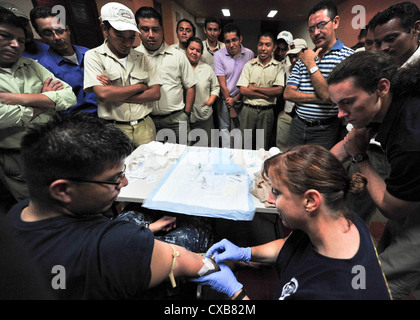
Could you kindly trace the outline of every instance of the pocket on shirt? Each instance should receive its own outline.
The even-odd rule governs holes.
[[[146,85],[148,78],[148,73],[144,71],[135,71],[130,73],[131,80],[131,84],[140,83],[145,83]]]
[[[106,71],[104,74],[106,75],[104,76],[107,76],[110,80],[111,81],[113,82],[119,80],[117,79],[121,79],[121,76],[119,72]]]

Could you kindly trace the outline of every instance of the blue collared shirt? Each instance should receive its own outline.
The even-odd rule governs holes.
[[[33,60],[37,61],[44,56],[50,47],[46,44],[40,41],[36,40],[34,40],[34,43],[36,48],[36,52],[32,53],[29,52],[25,50],[22,54],[22,56],[33,59]]]
[[[65,111],[68,112],[75,110],[91,113],[97,113],[97,99],[95,93],[91,92],[87,93],[83,91],[84,67],[84,53],[90,49],[81,46],[73,45],[77,57],[78,65],[60,55],[50,48],[38,62],[53,73],[54,73],[56,77],[68,83],[73,89],[73,91],[77,98],[77,104]]]

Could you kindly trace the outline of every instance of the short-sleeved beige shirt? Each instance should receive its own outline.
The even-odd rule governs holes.
[[[216,50],[211,50],[211,49],[208,43],[208,39],[207,39],[203,41],[203,52],[201,57],[201,61],[208,64],[212,67],[213,67],[213,57],[214,53],[221,49],[225,47],[225,44],[222,42],[218,41],[217,45],[215,49]]]
[[[86,52],[85,56],[84,91],[93,91],[93,87],[102,85],[96,77],[100,74],[103,74],[109,78],[113,86],[120,86],[122,87],[140,83],[150,86],[162,83],[153,65],[147,56],[133,49],[130,52],[127,57],[126,68],[111,51],[108,47],[106,40],[102,45]],[[129,121],[142,119],[152,112],[153,102],[145,103],[141,104],[120,102],[106,102],[98,99],[98,116],[108,120],[125,121]]]
[[[184,98],[184,89],[188,89],[194,86],[197,82],[197,78],[192,67],[185,54],[179,50],[169,46],[164,42],[161,47],[156,51],[152,53],[148,52],[142,43],[139,47],[138,46],[135,50],[145,54],[150,58],[162,82],[161,93],[161,97],[159,101],[154,101],[152,115],[165,115],[175,111],[181,110],[185,107]]]
[[[242,86],[247,87],[250,83],[257,87],[262,87],[266,88],[276,86],[284,86],[284,70],[282,65],[276,60],[272,58],[270,62],[265,65],[265,66],[261,64],[258,57],[251,60],[246,63],[243,69],[240,77],[237,83],[237,88]],[[246,104],[258,106],[265,106],[272,105],[276,104],[276,97],[271,97],[268,99],[259,99],[251,98],[244,96],[243,100]]]
[[[198,121],[207,120],[212,115],[213,111],[213,106],[201,106],[204,102],[208,101],[211,95],[219,96],[220,90],[220,85],[217,78],[215,73],[212,67],[205,63],[199,62],[195,69],[196,74],[198,79],[198,83],[196,85],[196,89],[195,100],[193,108],[191,117],[194,121]]]

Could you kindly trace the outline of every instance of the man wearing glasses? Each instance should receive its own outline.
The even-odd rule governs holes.
[[[101,28],[106,39],[103,44],[88,51],[85,58],[84,88],[86,92],[95,92],[98,97],[98,116],[109,121],[122,130],[132,139],[136,147],[156,140],[156,127],[150,115],[153,107],[153,102],[160,98],[160,89],[161,81],[150,59],[144,54],[133,49],[133,44],[139,32],[135,20],[133,12],[126,6],[116,2],[110,2],[101,7]]]
[[[326,79],[335,66],[355,51],[343,44],[336,36],[336,29],[338,28],[340,19],[335,4],[329,1],[322,1],[310,10],[308,22],[310,36],[315,46],[314,50],[309,48],[302,53],[301,60],[296,63],[288,80],[283,99],[292,101],[296,103],[296,114],[292,120],[289,136],[289,146],[305,144],[317,144],[329,149],[339,141],[341,128],[340,121],[337,116],[338,112],[337,107],[331,104]]]
[[[49,47],[48,51],[41,57],[39,58],[38,62],[58,77],[72,86],[74,92],[77,97],[77,104],[66,111],[77,110],[95,114],[97,113],[96,96],[94,92],[85,93],[83,89],[84,69],[84,56],[88,48],[71,44],[69,27],[57,22],[56,14],[52,13],[52,9],[47,6],[37,6],[32,9],[30,13],[31,23],[36,31]]]
[[[134,145],[127,135],[108,121],[82,112],[77,113],[58,114],[49,124],[33,127],[23,139],[22,146],[22,154],[23,164],[31,197],[17,204],[8,214],[14,229],[40,268],[42,274],[45,278],[48,292],[59,299],[137,299],[147,297],[147,289],[158,285],[169,277],[175,286],[175,277],[182,276],[195,277],[219,270],[211,259],[203,261],[201,254],[191,252],[180,246],[159,241],[148,228],[116,218],[111,219],[102,214],[111,208],[121,189],[129,183],[124,175],[124,160],[132,152]],[[65,283],[60,283],[60,289],[54,287],[55,272],[51,272],[56,265],[65,270]]]
[[[48,122],[56,111],[64,111],[76,103],[76,98],[70,86],[66,83],[59,80],[50,72],[34,60],[20,56],[25,49],[26,30],[24,24],[9,10],[0,7],[0,193],[2,197],[9,192],[17,201],[28,197],[27,187],[22,174],[20,156],[20,146],[21,140],[28,127],[36,123],[43,123]],[[4,202],[0,201],[2,207]]]

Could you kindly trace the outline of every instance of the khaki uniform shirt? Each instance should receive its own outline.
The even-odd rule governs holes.
[[[210,46],[208,42],[208,39],[207,39],[203,41],[203,52],[201,57],[201,61],[208,64],[212,67],[213,67],[213,57],[214,53],[218,51],[220,49],[225,47],[225,44],[222,42],[218,41],[217,45],[215,49],[216,50],[211,50]]]
[[[0,92],[20,93],[31,94],[40,94],[45,81],[49,76],[54,80],[59,80],[63,83],[64,88],[58,91],[52,91],[41,93],[53,101],[56,105],[55,110],[49,110],[32,119],[33,115],[33,108],[20,105],[9,105],[3,104],[0,100],[0,148],[9,149],[20,149],[20,143],[22,138],[25,134],[26,128],[32,124],[48,122],[56,111],[63,111],[77,104],[77,99],[73,92],[72,87],[63,81],[57,78],[49,71],[34,60],[21,56],[17,62],[12,67],[10,71],[6,69],[0,68]]]
[[[103,74],[109,78],[113,86],[120,86],[122,87],[140,83],[150,86],[158,84],[160,85],[161,81],[155,70],[155,69],[149,58],[139,52],[132,49],[128,55],[125,67],[111,51],[108,47],[106,40],[102,45],[86,52],[85,57],[84,90],[88,92],[93,91],[93,87],[102,85],[96,77],[98,74]],[[143,104],[120,102],[106,102],[98,99],[98,116],[107,120],[126,121],[140,120],[150,114],[153,106],[153,102],[143,103]]]
[[[194,70],[197,76],[198,80],[196,85],[196,89],[195,100],[191,116],[191,122],[206,120],[212,115],[213,111],[213,106],[201,106],[204,102],[208,101],[211,95],[219,96],[220,86],[218,80],[212,67],[200,61]]]
[[[194,86],[197,82],[197,78],[192,67],[185,54],[178,50],[163,43],[161,47],[155,52],[149,53],[142,43],[136,50],[148,56],[151,60],[158,74],[162,81],[161,94],[160,100],[153,102],[153,108],[152,115],[165,115],[175,111],[181,110],[185,108],[184,97],[184,89],[188,89]]]
[[[284,87],[286,86],[287,80],[290,75],[292,68],[293,67],[290,61],[290,59],[288,55],[286,55],[285,59],[284,59],[280,62],[283,66],[284,70],[284,79],[285,79],[284,83]],[[295,105],[295,103],[291,101],[287,100],[285,100],[284,107],[284,111],[288,113],[292,112],[293,109]]]
[[[250,83],[257,87],[262,87],[266,88],[276,86],[284,86],[284,70],[281,64],[277,60],[273,59],[264,66],[260,62],[258,57],[253,59],[246,63],[243,69],[240,77],[237,83],[238,88],[242,86],[247,87]],[[243,103],[258,106],[267,106],[276,104],[276,97],[271,97],[268,99],[260,99],[250,98],[244,95],[243,99]]]

